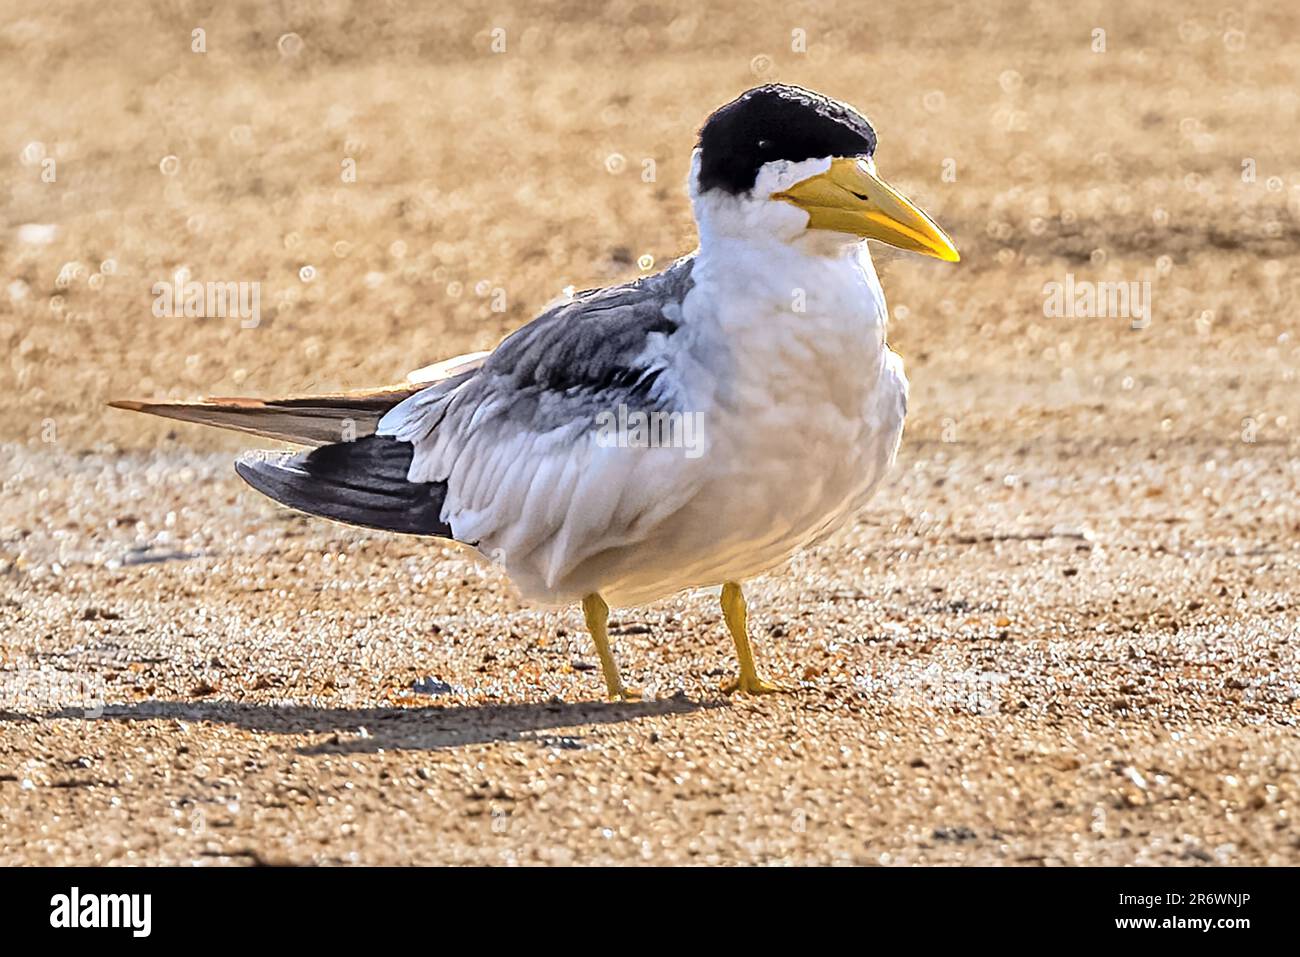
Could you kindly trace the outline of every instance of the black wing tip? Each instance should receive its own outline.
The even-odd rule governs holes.
[[[454,538],[450,526],[441,520],[441,509],[446,492],[446,483],[411,483],[406,478],[413,449],[410,444],[387,438],[371,436],[353,442],[332,444],[303,454],[285,453],[278,456],[246,455],[235,462],[236,473],[255,490],[297,511],[356,526],[408,534]]]
[[[273,460],[263,455],[256,456],[248,454],[239,457],[235,462],[235,471],[244,481],[257,490],[272,497],[276,497],[270,490],[275,484],[276,471],[285,471],[283,461],[291,456],[287,453],[278,460]]]

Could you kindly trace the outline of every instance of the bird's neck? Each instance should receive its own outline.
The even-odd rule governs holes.
[[[713,190],[702,194],[693,188],[691,196],[700,242],[694,273],[697,282],[705,275],[752,303],[756,298],[778,309],[785,303],[797,312],[812,300],[824,300],[823,305],[839,312],[857,312],[841,299],[859,300],[858,304],[874,314],[877,306],[883,307],[883,299],[866,244],[850,234],[807,229],[807,215],[786,203],[756,201],[751,197],[736,197]]]
[[[886,314],[885,300],[866,244],[849,235],[807,229],[807,215],[788,204],[727,195],[715,190],[700,193],[692,176],[691,198],[700,238],[691,276],[695,292],[687,298],[684,318],[703,342],[756,335],[775,350],[844,352],[869,365],[883,355]]]
[[[845,241],[842,236],[809,233],[793,242],[712,234],[703,231],[692,274],[693,283],[710,288],[709,299],[720,314],[714,318],[726,326],[741,326],[753,322],[770,322],[777,318],[804,325],[829,325],[851,332],[883,336],[887,312],[882,289],[865,243]]]

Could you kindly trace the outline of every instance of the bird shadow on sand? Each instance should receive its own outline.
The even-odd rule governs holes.
[[[216,701],[204,702],[147,701],[128,705],[108,705],[93,713],[74,708],[48,713],[43,718],[76,718],[81,720],[139,722],[164,720],[219,723],[261,733],[296,735],[327,734],[325,739],[297,748],[299,754],[373,753],[382,750],[438,750],[478,744],[515,741],[534,742],[539,746],[575,750],[586,747],[581,734],[593,726],[617,724],[655,716],[689,713],[724,706],[722,702],[695,701],[680,695],[671,698],[631,703],[582,702],[570,703],[558,701],[495,705],[395,708],[325,708],[291,704],[279,705]]]

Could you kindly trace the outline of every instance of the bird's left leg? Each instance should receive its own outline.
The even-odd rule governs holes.
[[[764,694],[788,690],[758,676],[747,636],[747,606],[739,584],[734,582],[726,582],[723,587],[721,595],[721,605],[725,619],[735,645],[741,673],[738,678],[724,685],[723,692],[730,693],[738,690],[748,694]]]

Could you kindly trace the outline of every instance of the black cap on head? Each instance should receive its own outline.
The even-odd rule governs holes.
[[[759,170],[765,163],[780,159],[795,162],[828,156],[872,155],[876,147],[876,134],[867,118],[850,106],[799,87],[781,84],[770,84],[752,89],[714,112],[701,128],[697,146],[701,149],[700,190],[720,189],[730,194],[743,194],[753,188]]]

